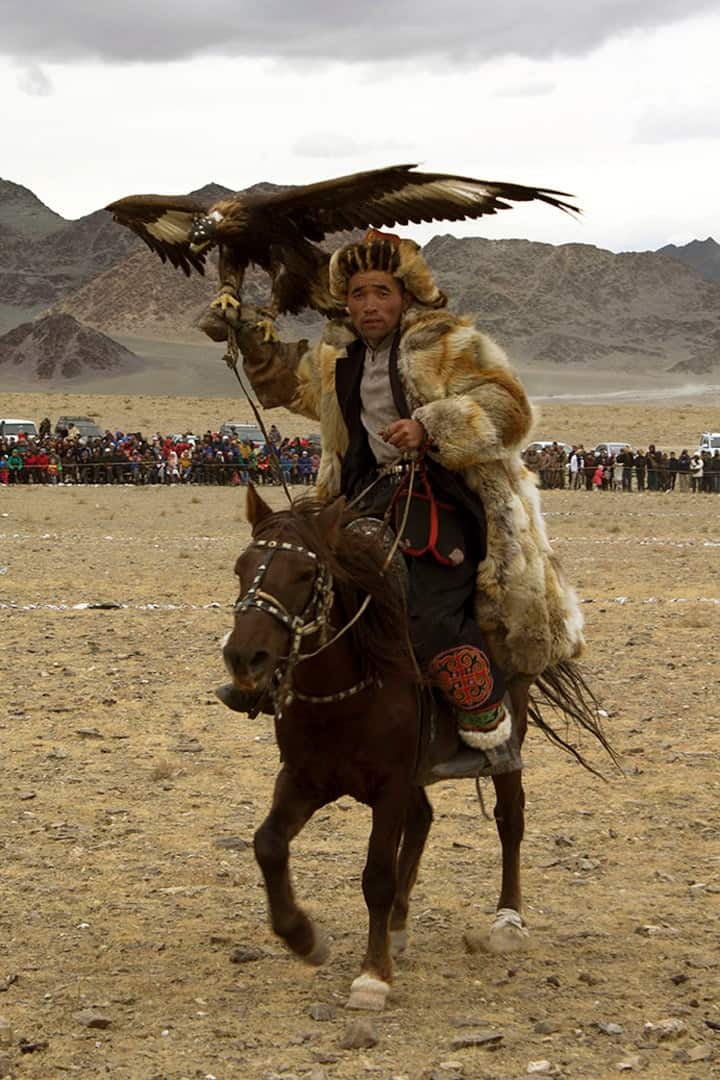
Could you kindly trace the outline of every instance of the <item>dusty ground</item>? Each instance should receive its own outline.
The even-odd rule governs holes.
[[[359,884],[369,813],[346,799],[317,816],[293,846],[296,889],[333,938],[330,962],[314,974],[286,954],[268,930],[261,879],[248,844],[267,810],[277,757],[268,720],[250,721],[224,710],[211,691],[223,679],[217,642],[229,626],[233,559],[247,536],[237,492],[224,490],[26,489],[0,490],[0,616],[3,625],[0,961],[0,1028],[0,1063],[15,1076],[48,1080],[69,1076],[156,1080],[304,1077],[320,1080],[520,1077],[531,1062],[546,1061],[556,1076],[600,1078],[617,1074],[622,1061],[658,1079],[720,1076],[718,749],[720,685],[716,663],[720,589],[718,497],[549,493],[545,499],[549,532],[587,603],[589,671],[608,712],[607,727],[623,757],[626,775],[601,784],[532,731],[526,753],[528,809],[523,873],[531,944],[526,956],[501,959],[465,951],[463,932],[488,925],[499,885],[498,844],[468,782],[437,785],[430,791],[437,815],[411,909],[412,940],[387,1011],[371,1020],[379,1042],[371,1049],[344,1050],[340,1044],[351,1017],[342,1007],[364,948],[365,913]],[[499,1049],[454,1048],[453,1041],[481,1031],[503,1034]],[[671,1017],[685,1025],[679,1037],[665,1040],[643,1027]],[[236,965],[230,958],[239,946],[262,949],[259,959]],[[118,601],[123,609],[76,608],[94,601]],[[309,1013],[317,1003],[332,1007],[323,1022]],[[86,1009],[110,1026],[88,1028]],[[41,1045],[24,1054],[18,1040]]]

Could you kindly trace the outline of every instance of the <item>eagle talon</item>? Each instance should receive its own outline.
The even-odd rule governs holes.
[[[211,303],[209,307],[219,309],[223,316],[226,314],[228,307],[232,307],[238,313],[241,308],[241,302],[234,296],[230,293],[226,292],[221,292]]]
[[[278,341],[278,336],[276,332],[273,320],[270,318],[263,318],[255,322],[255,328],[262,333],[263,342],[266,343]]]

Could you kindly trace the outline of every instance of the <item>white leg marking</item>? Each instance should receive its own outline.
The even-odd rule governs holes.
[[[380,1011],[384,1008],[390,989],[389,984],[371,975],[363,973],[354,980],[351,986],[350,996],[345,1007],[351,1009],[356,1009]]]
[[[508,908],[501,908],[497,912],[489,933],[488,944],[489,951],[499,954],[523,951],[527,948],[528,931],[523,922],[521,915],[516,910]]]

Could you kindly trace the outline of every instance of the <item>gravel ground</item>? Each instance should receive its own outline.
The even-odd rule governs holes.
[[[365,1039],[343,1006],[363,953],[366,918],[359,884],[370,814],[347,798],[319,813],[292,846],[296,890],[333,939],[327,966],[311,972],[287,954],[267,926],[264,893],[251,848],[252,833],[267,812],[277,757],[269,721],[230,714],[211,693],[223,678],[218,643],[229,626],[234,559],[248,535],[236,490],[1,489],[0,606],[3,630],[0,939],[0,1076],[175,1080],[294,1077],[310,1080],[512,1078],[530,1074],[598,1078],[641,1070],[657,1079],[720,1077],[718,751],[720,684],[715,657],[720,619],[718,499],[713,497],[549,492],[544,499],[549,534],[584,599],[590,645],[587,666],[626,772],[601,783],[531,730],[526,752],[527,826],[523,863],[529,941],[526,955],[501,958],[466,951],[463,934],[488,927],[499,884],[499,844],[469,781],[433,786],[436,817],[411,907],[411,942],[385,1013],[364,1018]]]

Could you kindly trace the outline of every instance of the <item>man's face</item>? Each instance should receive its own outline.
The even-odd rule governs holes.
[[[373,270],[357,273],[351,277],[348,286],[347,306],[353,326],[364,339],[372,346],[378,345],[384,338],[398,327],[402,315],[408,304],[408,298],[399,281],[387,272]]]

